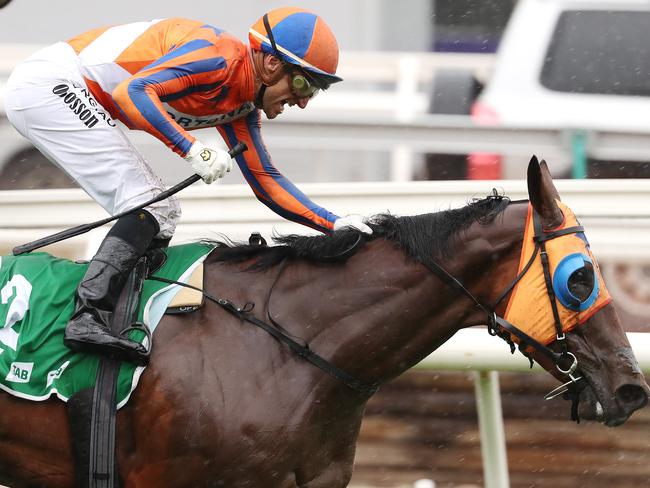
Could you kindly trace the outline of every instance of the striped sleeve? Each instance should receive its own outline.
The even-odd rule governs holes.
[[[117,108],[121,111],[129,126],[146,131],[162,141],[175,152],[182,156],[187,154],[195,138],[173,120],[161,103],[175,100],[191,93],[214,90],[222,84],[227,75],[227,63],[225,59],[216,55],[214,47],[208,40],[196,39],[174,49],[164,56],[139,71],[119,84],[111,94]]]
[[[261,137],[261,117],[259,109],[245,117],[217,127],[229,147],[233,146],[238,142],[245,142],[249,149],[236,158],[239,167],[258,199],[276,213],[284,218],[307,226],[325,233],[331,233],[335,220],[339,217],[313,202],[275,168]]]

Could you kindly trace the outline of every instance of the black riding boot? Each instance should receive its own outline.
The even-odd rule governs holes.
[[[65,330],[64,341],[65,345],[75,351],[102,354],[121,361],[129,361],[139,365],[145,365],[148,361],[146,348],[140,344],[114,334],[111,329],[112,318],[115,305],[125,283],[136,262],[144,253],[160,229],[154,217],[146,211],[142,210],[119,219],[103,241],[97,253],[90,262],[86,273],[77,290],[75,311]]]

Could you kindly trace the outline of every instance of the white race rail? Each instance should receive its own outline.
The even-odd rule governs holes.
[[[650,262],[650,180],[557,180],[556,185],[563,199],[575,212],[587,229],[587,235],[597,257],[602,261],[623,259]],[[299,185],[314,201],[340,215],[355,213],[366,215],[388,212],[398,215],[408,215],[443,210],[464,205],[473,197],[485,197],[495,187],[513,199],[527,198],[525,182],[519,180],[501,181],[444,181],[434,182],[309,184]],[[199,184],[183,191],[179,196],[184,211],[174,242],[203,237],[214,237],[218,232],[240,240],[256,229],[268,237],[274,232],[309,232],[306,228],[283,220],[257,201],[247,186],[214,184],[210,186]],[[47,235],[78,224],[98,220],[106,216],[103,210],[79,190],[33,190],[0,192],[0,248],[6,249],[13,245]],[[107,227],[91,234],[64,242],[56,249],[63,249],[69,257],[71,249],[77,257],[86,257],[95,250],[98,239]]]

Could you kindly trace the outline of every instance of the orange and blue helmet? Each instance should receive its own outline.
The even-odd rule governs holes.
[[[249,30],[249,41],[252,49],[272,54],[280,58],[283,62],[298,66],[312,76],[323,89],[334,83],[343,79],[335,75],[338,63],[339,50],[337,41],[332,31],[320,16],[304,9],[289,7],[285,7],[270,11],[257,21]]]

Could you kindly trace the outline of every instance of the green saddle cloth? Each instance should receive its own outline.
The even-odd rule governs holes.
[[[74,310],[74,293],[87,268],[87,263],[82,264],[54,257],[46,253],[34,253],[24,256],[0,256],[0,388],[18,397],[33,400],[45,400],[54,395],[66,402],[77,391],[94,385],[99,361],[98,356],[72,352],[63,343],[64,329]],[[154,275],[186,283],[192,272],[212,250],[213,246],[199,243],[171,247],[166,250],[168,259]],[[171,300],[182,287],[153,280],[145,280],[138,316],[153,332]],[[118,407],[124,406],[145,368],[122,362],[118,380]]]

